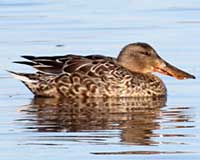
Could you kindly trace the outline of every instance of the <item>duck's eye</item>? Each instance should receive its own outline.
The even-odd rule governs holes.
[[[148,56],[152,55],[148,52],[139,52],[144,55]]]

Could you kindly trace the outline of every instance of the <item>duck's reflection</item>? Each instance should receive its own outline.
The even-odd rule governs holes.
[[[43,98],[35,98],[30,105],[29,104],[23,112],[25,112],[25,119],[19,120],[25,122],[25,129],[30,131],[43,132],[79,132],[81,133],[91,131],[119,130],[120,134],[118,138],[124,143],[127,143],[141,145],[152,145],[162,143],[178,143],[176,142],[165,142],[162,140],[155,140],[156,137],[183,137],[188,135],[182,134],[176,134],[176,130],[180,128],[189,128],[194,127],[187,124],[186,122],[191,122],[191,117],[186,114],[187,107],[182,108],[180,107],[164,108],[166,101],[166,97],[159,97],[157,98],[127,98],[97,99],[99,98],[91,99],[66,99],[62,100]],[[169,133],[165,132],[160,134],[154,131],[163,130],[165,129],[174,129],[174,133]]]
[[[160,114],[160,109],[164,106],[166,101],[166,97],[159,97],[155,98],[112,98],[106,99],[102,98],[84,99],[66,99],[62,100],[45,98],[35,98],[32,102],[25,111],[27,116],[26,117],[26,125],[26,129],[31,129],[38,132],[58,132],[62,131],[71,132],[89,131],[104,130],[115,130],[113,129],[121,130],[121,141],[128,143],[141,144],[146,144],[146,145],[156,143],[151,140],[151,138],[153,135],[152,130],[159,128],[159,124],[156,120]]]

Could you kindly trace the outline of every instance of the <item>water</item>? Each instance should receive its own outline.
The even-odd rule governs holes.
[[[160,0],[149,0],[101,1],[59,0],[55,1],[49,0],[43,2],[38,0],[0,0],[0,7],[0,83],[0,158],[5,160],[20,159],[92,159],[185,159],[200,159],[200,120],[199,73],[200,69],[199,62],[200,21],[199,17],[200,11],[200,2],[193,0],[188,1],[184,0],[180,1],[176,0],[164,2]],[[166,83],[168,90],[168,99],[113,99],[73,100],[57,101],[50,99],[34,99],[32,94],[19,82],[11,77],[5,70],[28,71],[33,71],[30,67],[10,63],[20,59],[20,55],[62,55],[67,53],[84,54],[99,54],[116,56],[121,48],[129,42],[143,41],[150,43],[164,59],[194,74],[197,78],[196,80],[178,81],[169,77],[159,75]]]

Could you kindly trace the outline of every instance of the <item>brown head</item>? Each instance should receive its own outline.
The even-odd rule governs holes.
[[[118,63],[131,71],[136,72],[143,73],[158,72],[167,75],[172,76],[178,79],[186,79],[190,78],[195,79],[195,76],[181,70],[170,64],[161,58],[151,46],[145,43],[133,43],[124,47],[121,51],[117,59]]]

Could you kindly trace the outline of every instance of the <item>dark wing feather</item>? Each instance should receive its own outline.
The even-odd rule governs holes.
[[[13,63],[23,64],[31,66],[37,65],[36,64],[35,62],[25,61],[14,61]]]
[[[31,61],[35,61],[41,59],[42,60],[43,59],[50,60],[54,60],[55,61],[64,57],[66,56],[42,56],[34,57],[36,56],[23,55],[25,56],[20,56]]]
[[[106,57],[101,55],[91,55],[87,56],[71,55],[67,55],[63,56],[52,56],[54,57],[42,56],[38,57],[32,56],[21,56],[24,58],[30,61],[15,61],[15,63],[17,63],[29,65],[38,70],[41,71],[49,73],[58,74],[63,72],[68,73],[79,72],[92,76],[98,76],[102,74],[106,71],[113,69],[113,67],[116,67],[115,59],[110,57]]]

